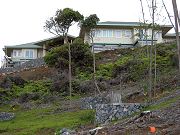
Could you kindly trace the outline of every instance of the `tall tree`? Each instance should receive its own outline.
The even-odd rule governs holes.
[[[100,90],[97,84],[96,77],[96,65],[95,56],[94,47],[94,43],[95,29],[94,29],[97,24],[99,21],[99,19],[96,14],[93,14],[83,20],[82,23],[81,27],[85,29],[85,30],[88,35],[88,36],[90,39],[91,40],[90,43],[92,47],[93,57],[93,77],[94,83],[98,92],[100,93],[98,94],[101,94]]]
[[[175,25],[176,39],[178,51],[179,67],[179,73],[180,71],[180,42],[179,36],[178,23],[178,19],[179,21],[178,17],[179,19],[177,5],[176,0],[172,0],[173,7],[174,13]]]
[[[59,35],[58,36],[62,35],[64,38],[64,42],[68,44],[68,48],[69,62],[69,74],[68,72],[69,79],[69,83],[70,99],[71,99],[72,86],[71,63],[71,50],[70,43],[68,41],[68,36],[69,28],[74,24],[81,21],[84,17],[77,11],[73,11],[75,10],[68,8],[66,8],[62,10],[57,9],[55,16],[52,17],[48,20],[46,22],[45,27],[44,25],[45,30],[55,35]]]
[[[146,24],[147,20],[145,20],[144,6],[142,0],[140,0],[142,12],[143,20],[143,24],[145,31],[144,33],[146,42],[147,42],[147,37],[148,37],[147,33],[147,29],[151,29],[151,45],[149,51],[147,46],[147,50],[148,54],[147,56],[149,57],[149,62],[150,60],[149,65],[149,94],[150,98],[152,97],[153,87],[154,89],[154,94],[155,96],[155,92],[157,81],[157,72],[156,55],[156,44],[154,44],[154,41],[156,34],[159,34],[160,26],[155,22],[159,21],[160,18],[158,17],[161,17],[160,13],[162,9],[162,6],[159,12],[158,10],[157,3],[157,1],[155,0],[149,0],[150,2],[149,4],[148,0],[146,1],[148,6],[151,19],[150,22],[152,23],[148,24],[150,25]],[[153,77],[152,71],[153,61],[153,55],[154,57],[154,80]],[[154,46],[154,56],[153,53],[153,44]]]

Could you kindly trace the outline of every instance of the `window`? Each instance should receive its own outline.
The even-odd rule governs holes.
[[[103,30],[103,37],[107,37],[108,33],[107,35],[107,30]]]
[[[26,50],[25,55],[26,58],[33,58],[33,50]]]
[[[122,30],[116,30],[115,33],[115,37],[117,38],[121,38],[122,36]]]
[[[162,33],[160,32],[155,32],[154,35],[154,39],[158,39],[161,38]]]
[[[132,36],[132,31],[130,30],[125,30],[125,37],[131,38]]]
[[[108,31],[107,36],[108,37],[113,37],[113,30],[108,30],[107,33]]]
[[[102,35],[102,34],[101,30],[96,30],[95,33],[95,37],[101,37]]]
[[[102,30],[102,37],[113,37],[113,30]]]
[[[139,37],[140,39],[144,39],[144,30],[140,29],[142,30],[139,30]]]
[[[21,57],[21,50],[13,50],[13,57]]]

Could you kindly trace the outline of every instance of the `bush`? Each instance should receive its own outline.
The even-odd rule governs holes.
[[[53,92],[58,92],[64,94],[62,95],[67,95],[68,90],[69,86],[69,83],[68,76],[67,72],[62,72],[60,73],[59,73],[53,77],[52,81],[52,85],[50,89],[52,93]]]
[[[71,44],[71,58],[72,64],[71,62],[72,69],[74,72],[75,74],[75,68],[81,67],[79,68],[83,71],[89,70],[89,67],[92,67],[93,61],[92,54],[89,48],[89,46],[88,44],[84,44],[82,40],[78,38]],[[50,52],[48,52],[44,58],[46,63],[50,66],[53,66],[61,70],[69,69],[68,68],[69,57],[68,52],[68,44],[64,44],[66,45],[61,45],[63,46],[53,48]]]
[[[19,100],[23,102],[24,100],[25,102],[28,100],[36,100],[41,98],[48,93],[49,93],[49,90],[51,85],[51,81],[47,80],[40,80],[38,81],[32,81],[25,83],[27,84],[23,86],[25,87],[21,87],[14,85],[13,86],[11,91],[12,91],[14,97],[17,98],[17,97],[21,99]]]
[[[13,86],[13,84],[18,86],[23,87],[26,82],[25,80],[18,76],[8,76],[4,78],[0,84],[0,87],[6,89],[11,89]]]

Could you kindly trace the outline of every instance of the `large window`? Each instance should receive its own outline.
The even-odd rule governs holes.
[[[34,51],[32,50],[26,50],[25,53],[25,57],[28,58],[33,58]]]
[[[21,57],[21,50],[13,50],[13,57]]]
[[[140,39],[144,39],[144,33],[145,35],[144,30],[140,29],[139,32],[139,37]]]
[[[117,38],[121,38],[122,36],[122,30],[116,30],[115,33],[115,37]]]
[[[103,32],[102,36],[105,37],[107,37],[108,33],[107,30],[103,30],[102,32]]]
[[[95,37],[102,37],[102,31],[100,30],[96,30],[95,33]]]
[[[102,37],[113,37],[113,30],[102,30]]]
[[[158,39],[161,38],[162,33],[160,32],[154,32],[154,39]]]
[[[113,30],[108,30],[108,35],[106,36],[110,37],[113,37]]]
[[[132,37],[132,31],[130,30],[125,30],[125,34],[124,32],[125,36],[125,37],[130,38]]]

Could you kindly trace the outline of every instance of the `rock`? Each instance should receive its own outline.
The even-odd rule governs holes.
[[[102,97],[98,96],[99,97],[92,97],[82,98],[81,101],[81,109],[95,109],[98,103],[99,104],[106,104],[110,102],[107,98]]]
[[[118,104],[98,104],[96,107],[96,121],[98,124],[102,124],[107,123],[114,119],[118,119],[123,117],[126,116],[130,115],[135,112],[139,111],[141,110],[136,108],[144,108],[140,105],[142,104],[132,103],[120,103]]]
[[[5,121],[12,120],[15,116],[15,114],[14,113],[0,112],[0,121]]]
[[[57,135],[76,135],[76,132],[74,130],[66,129],[68,128],[63,128],[57,133],[54,134]]]
[[[97,128],[89,130],[89,134],[92,135],[97,135],[98,134],[98,130],[104,128],[102,127],[97,127]]]

